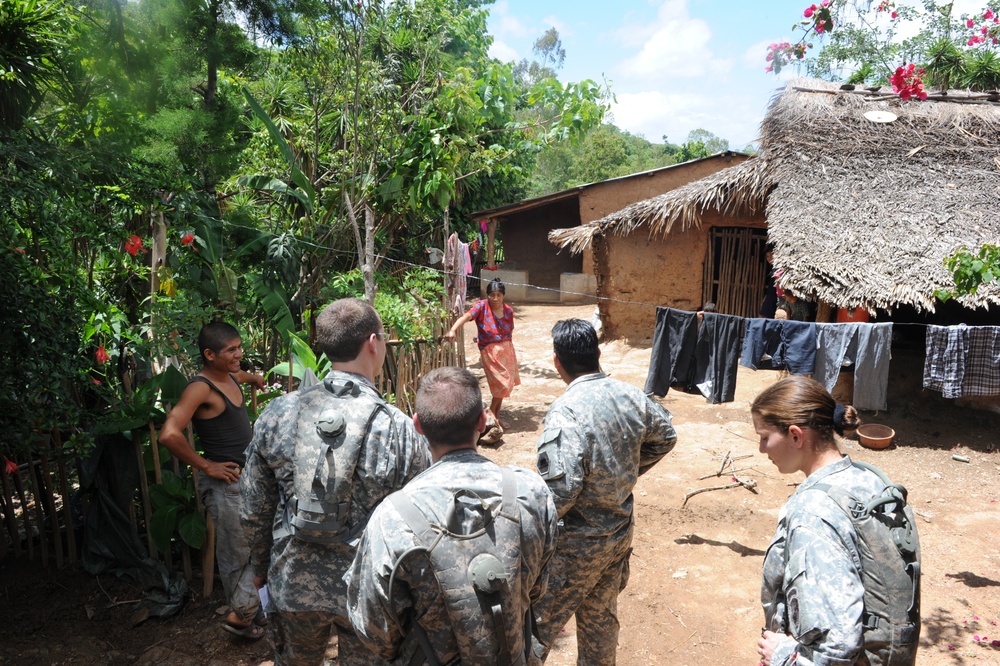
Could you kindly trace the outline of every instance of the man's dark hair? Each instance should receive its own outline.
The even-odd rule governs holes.
[[[208,363],[205,353],[207,350],[211,350],[217,354],[234,339],[241,338],[239,331],[229,323],[222,321],[217,321],[204,325],[198,336],[198,344],[201,355],[203,365]]]
[[[356,298],[347,298],[333,301],[316,317],[316,348],[334,362],[349,362],[357,358],[365,341],[374,333],[379,333],[381,329],[381,321],[373,307],[366,301]]]
[[[579,319],[569,319],[559,321],[553,326],[552,331],[554,350],[557,357],[564,370],[572,377],[598,372],[600,368],[599,361],[600,352],[598,344],[597,334],[594,328],[589,322]]]
[[[421,379],[416,398],[416,411],[422,431],[432,445],[451,446],[465,445],[474,442],[479,418],[483,411],[482,398],[478,380],[467,369],[455,367],[442,367],[431,371]]]

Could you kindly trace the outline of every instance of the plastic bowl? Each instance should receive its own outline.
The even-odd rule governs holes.
[[[890,427],[879,424],[862,424],[857,429],[857,435],[861,444],[867,448],[874,449],[884,449],[890,446],[895,436],[895,431]]]

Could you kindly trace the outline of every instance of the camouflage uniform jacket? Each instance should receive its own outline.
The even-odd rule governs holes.
[[[861,576],[858,537],[850,518],[827,492],[815,487],[818,483],[842,487],[863,502],[881,493],[886,486],[874,473],[852,466],[849,456],[845,457],[809,475],[780,510],[778,527],[764,560],[761,594],[766,629],[794,637],[783,640],[772,655],[771,666],[798,664],[854,664],[861,654],[864,643],[862,621],[864,590]]]
[[[283,523],[285,501],[294,495],[296,484],[308,486],[312,479],[295,479],[296,456],[306,457],[300,468],[313,469],[318,461],[319,452],[298,450],[295,432],[298,401],[295,392],[277,398],[268,405],[255,424],[253,438],[247,450],[247,464],[240,477],[241,517],[250,545],[250,560],[255,576],[267,578],[273,608],[288,612],[325,611],[346,617],[346,588],[342,577],[354,557],[354,546],[351,542],[326,545],[306,542],[289,535],[276,538],[272,535]],[[362,447],[353,478],[348,524],[364,523],[379,502],[429,466],[430,456],[426,440],[415,431],[411,419],[393,406],[387,405],[388,413],[380,412],[374,417],[369,436]],[[324,380],[341,384],[349,381],[381,400],[372,382],[358,374],[334,371]],[[365,414],[346,416],[347,427],[364,427]]]
[[[452,626],[438,581],[425,555],[410,555],[398,566],[392,600],[389,596],[389,579],[400,556],[417,543],[410,525],[402,517],[394,504],[388,500],[378,507],[366,528],[355,559],[347,574],[350,618],[359,638],[376,654],[395,663],[408,663],[416,648],[415,641],[407,639],[393,612],[393,606],[401,619],[411,608],[441,662],[446,663],[459,655],[458,640],[472,643],[483,639],[467,628]],[[438,462],[402,489],[432,525],[446,525],[452,533],[469,534],[483,527],[481,511],[470,511],[466,503],[471,497],[496,507],[502,495],[502,479],[500,467],[476,451],[464,449],[446,453]],[[513,608],[504,608],[505,623],[519,645],[523,647],[525,611],[545,593],[547,579],[546,566],[554,551],[557,532],[556,510],[550,492],[536,473],[513,467],[516,480],[516,504],[519,510],[520,543],[510,545],[520,549],[520,582],[509,581],[512,589],[520,591]],[[509,562],[512,557],[493,552],[502,562]],[[455,511],[449,524],[448,515]]]
[[[553,494],[562,525],[560,539],[608,539],[615,541],[630,537],[633,514],[633,488],[639,476],[647,471],[673,448],[676,438],[670,413],[638,388],[610,378],[601,372],[578,377],[568,385],[565,394],[554,401],[544,420],[544,429],[538,444],[538,468]]]

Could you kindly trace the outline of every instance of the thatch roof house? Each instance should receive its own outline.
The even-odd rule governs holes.
[[[666,238],[704,224],[710,215],[764,216],[776,267],[784,269],[779,282],[807,298],[839,307],[861,307],[870,310],[911,306],[918,312],[934,312],[939,305],[933,291],[953,284],[942,259],[963,246],[974,250],[984,243],[1000,243],[1000,109],[997,94],[933,93],[928,101],[902,101],[888,89],[857,89],[812,79],[797,79],[775,97],[762,124],[759,156],[662,195],[634,204],[583,227],[552,231],[550,241],[579,253],[597,239],[634,234]],[[959,300],[964,307],[979,308],[1000,303],[1000,290],[994,285]]]
[[[577,227],[599,219],[630,204],[685,185],[748,159],[747,154],[726,151],[705,158],[583,185],[497,208],[472,213],[473,219],[487,222],[487,263],[492,264],[495,256],[493,246],[494,234],[499,230],[503,240],[504,262],[499,275],[509,283],[529,283],[535,286],[519,293],[507,291],[513,301],[544,300],[548,297],[560,298],[564,275],[577,275],[589,277],[593,274],[593,262],[587,252],[582,258],[579,254],[556,250],[546,239],[553,229]]]

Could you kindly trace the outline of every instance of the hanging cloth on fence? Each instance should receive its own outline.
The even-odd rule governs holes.
[[[460,241],[457,233],[452,233],[447,240],[443,268],[446,275],[446,286],[449,310],[453,314],[464,313],[466,304],[467,278],[466,258],[467,254],[467,246]]]
[[[892,323],[869,324],[865,323],[817,323],[816,327],[817,335],[817,346],[814,378],[831,392],[837,382],[842,367],[853,366],[854,383],[852,403],[857,409],[876,410],[887,410],[887,400],[892,328]]]
[[[926,354],[923,381],[924,388],[940,391],[945,398],[1000,395],[1000,327],[986,326],[968,326],[962,324],[948,327],[928,325],[926,333]]]
[[[793,374],[812,374],[815,368],[816,348],[816,323],[808,322],[755,318],[747,320],[746,332],[744,337],[741,364],[752,369],[786,369]]]
[[[93,575],[113,573],[132,582],[143,589],[143,595],[136,605],[147,608],[151,617],[169,617],[180,611],[186,599],[187,585],[182,574],[168,571],[163,563],[150,557],[129,517],[134,495],[139,485],[139,477],[146,472],[139,469],[133,442],[120,433],[96,436],[94,447],[80,465],[80,494],[86,514],[81,560],[84,570]]]
[[[699,392],[711,403],[730,402],[734,400],[743,318],[715,313],[704,313],[700,327],[696,313],[658,307],[650,364],[645,387],[645,392],[663,397],[671,386],[687,392]]]

